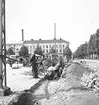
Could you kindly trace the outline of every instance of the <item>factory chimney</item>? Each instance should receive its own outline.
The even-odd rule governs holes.
[[[54,38],[56,41],[56,23],[54,23]]]
[[[54,41],[55,53],[56,51],[56,23],[54,23]]]
[[[24,40],[24,30],[22,28],[22,43]]]

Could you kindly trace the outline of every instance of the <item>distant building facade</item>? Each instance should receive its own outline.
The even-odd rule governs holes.
[[[53,46],[55,48],[56,45],[56,50],[58,54],[62,55],[63,53],[63,49],[67,46],[69,46],[69,42],[66,41],[61,38],[60,39],[46,40],[38,39],[40,40],[36,40],[30,39],[32,40],[27,40],[21,43],[15,43],[7,44],[6,48],[9,49],[7,48],[14,47],[15,51],[19,51],[22,46],[23,45],[27,46],[28,49],[30,54],[33,54],[36,49],[37,45],[38,45],[42,48],[42,52],[43,51],[45,55],[49,53],[50,50]]]
[[[42,39],[37,40],[33,40],[33,39],[26,41],[24,41],[24,45],[28,47],[30,55],[31,54],[35,52],[33,51],[35,51],[38,44],[39,44],[39,46],[43,49],[41,50],[45,53],[43,54],[48,54],[51,48],[54,47],[54,49],[56,45],[56,50],[58,54],[62,54],[63,53],[63,49],[70,44],[69,43],[69,42],[66,41],[60,38],[61,39],[58,39],[54,40],[56,39],[50,40],[40,40]]]

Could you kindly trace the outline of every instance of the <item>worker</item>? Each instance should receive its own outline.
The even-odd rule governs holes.
[[[31,59],[30,58],[30,63],[32,63],[32,73],[34,77],[34,78],[38,78],[38,73],[37,64],[36,53],[34,51],[34,53]]]

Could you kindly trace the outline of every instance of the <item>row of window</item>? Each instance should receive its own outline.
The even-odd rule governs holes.
[[[63,50],[61,49],[55,51],[58,53],[63,53]],[[49,53],[49,50],[47,49],[42,51],[44,52],[42,53]],[[32,50],[30,50],[30,53],[35,52]]]
[[[52,46],[55,47],[55,45],[45,45],[41,46],[43,49],[46,48],[51,48]],[[34,48],[35,50],[36,46],[37,45],[34,45],[32,46],[31,44],[30,49]],[[59,48],[62,48],[63,47],[64,49],[65,45],[59,45]],[[56,48],[58,48],[58,45],[56,45]]]
[[[55,45],[43,45],[41,46],[44,50],[44,48],[51,48],[52,46],[55,47]],[[56,45],[56,48],[59,48],[57,47],[62,48],[63,47],[64,49],[65,45],[63,45],[59,44],[61,45]],[[20,47],[20,45],[9,45],[9,47]],[[30,49],[34,48],[35,49],[37,45],[33,45],[33,47],[31,44]],[[27,47],[29,48],[28,45]]]
[[[63,53],[61,48],[60,50],[56,50],[57,53]],[[49,51],[47,50],[43,50],[44,53],[49,53]]]

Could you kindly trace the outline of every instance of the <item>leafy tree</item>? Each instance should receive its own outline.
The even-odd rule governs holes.
[[[9,48],[7,52],[5,53],[8,55],[15,55],[15,51],[14,53],[13,48]]]
[[[83,43],[83,54],[84,58],[88,56],[88,43],[86,41],[84,45]]]
[[[38,44],[35,51],[36,54],[43,55],[43,52],[41,46],[38,45],[40,44]]]
[[[63,56],[66,56],[67,60],[67,61],[71,59],[72,55],[72,51],[70,49],[68,45],[66,48],[65,46],[65,49],[63,51]]]
[[[97,53],[99,57],[99,28],[96,32],[96,46],[95,46],[97,50],[96,51],[96,55]]]
[[[74,55],[73,53],[74,58],[82,58],[83,54],[82,51],[83,49],[81,44],[74,53]]]
[[[91,35],[89,40],[88,49],[88,54],[92,54],[93,52],[93,35]]]
[[[96,32],[93,36],[92,34],[89,41],[88,50],[89,55],[92,55],[93,58],[93,54],[94,55],[98,54],[99,56],[99,34]]]
[[[86,42],[85,44],[81,44],[74,53],[74,55],[73,53],[74,58],[81,58],[81,59],[85,58],[88,54],[88,50],[87,47],[88,49],[88,44]]]
[[[19,53],[20,56],[24,56],[29,55],[29,52],[27,47],[23,45],[20,50]]]
[[[77,58],[83,58],[87,56],[90,56],[92,59],[94,54],[95,55],[97,56],[95,57],[99,56],[99,29],[97,29],[95,34],[91,35],[88,43],[82,44],[80,45],[74,53],[73,56]]]
[[[51,47],[51,49],[49,51],[50,54],[53,53],[57,52],[55,51],[54,47]]]
[[[96,30],[96,35],[99,36],[99,29]]]

